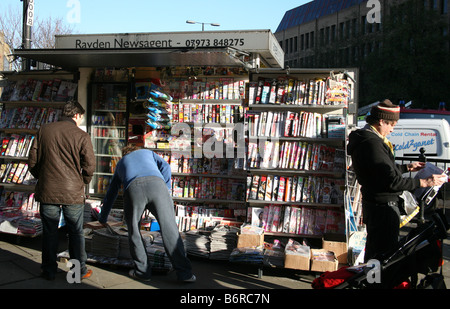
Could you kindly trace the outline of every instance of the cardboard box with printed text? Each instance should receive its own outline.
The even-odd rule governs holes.
[[[331,235],[327,234],[329,235],[324,235],[324,236],[322,244],[322,249],[334,252],[335,255],[340,264],[348,264],[348,246],[346,240],[345,235]]]
[[[237,248],[250,247],[255,247],[262,246],[264,243],[264,234],[238,234],[238,239]]]

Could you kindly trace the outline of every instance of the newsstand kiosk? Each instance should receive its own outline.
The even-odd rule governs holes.
[[[347,260],[345,205],[346,197],[346,175],[345,142],[349,112],[356,111],[357,71],[332,69],[284,69],[284,52],[270,30],[250,30],[246,31],[220,31],[83,35],[56,35],[56,48],[51,50],[33,49],[15,50],[15,55],[53,66],[52,70],[3,74],[10,82],[11,94],[17,84],[35,88],[37,83],[46,91],[26,99],[1,96],[7,108],[17,108],[13,104],[49,105],[72,98],[77,99],[87,110],[85,129],[91,136],[97,161],[95,174],[87,190],[90,211],[95,212],[108,187],[123,146],[132,143],[154,150],[170,163],[172,174],[172,194],[176,210],[176,220],[183,235],[188,253],[210,259],[246,261],[247,248],[255,249],[262,264],[305,270],[322,271],[331,270]],[[106,235],[90,226],[94,233],[87,237],[87,251],[94,256],[106,256],[120,260],[130,259],[122,235]],[[297,252],[288,257],[278,244],[287,246],[306,239],[320,249]],[[158,225],[150,213],[141,221],[151,243],[156,244]],[[168,94],[169,100],[157,103],[150,97],[154,92]],[[122,219],[120,198],[112,214],[118,222],[118,230]],[[343,240],[327,240],[324,235],[342,235]],[[154,267],[171,268],[167,261]],[[114,250],[103,242],[117,242]],[[330,249],[322,244],[332,246],[335,251],[330,259]],[[314,264],[313,254],[319,257]]]

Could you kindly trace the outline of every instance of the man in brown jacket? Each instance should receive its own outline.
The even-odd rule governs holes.
[[[85,185],[91,181],[95,167],[95,159],[92,145],[89,134],[85,132],[78,127],[81,123],[85,110],[78,102],[71,101],[66,103],[63,109],[62,117],[59,121],[43,125],[38,131],[29,155],[29,167],[32,174],[37,180],[35,199],[40,202],[40,213],[43,227],[42,260],[42,277],[53,281],[57,270],[58,227],[62,210],[64,220],[67,226],[69,237],[69,250],[70,258],[80,261],[81,279],[89,278],[93,271],[86,269],[86,262],[85,241],[83,231],[83,216],[85,201]]]

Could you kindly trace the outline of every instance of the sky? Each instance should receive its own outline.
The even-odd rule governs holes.
[[[191,20],[205,24],[205,31],[251,30],[270,29],[274,34],[286,11],[312,1],[313,0],[260,0],[256,1],[236,0],[226,0],[222,1],[210,0],[124,0],[34,0],[35,14],[41,20],[50,16],[54,18],[62,18],[66,23],[71,25],[75,33],[80,34],[156,32],[202,31],[202,24],[187,24],[185,20]],[[8,7],[17,8],[22,12],[23,3],[19,0],[0,0],[0,11],[2,15]],[[205,23],[219,23],[220,27],[214,27]]]

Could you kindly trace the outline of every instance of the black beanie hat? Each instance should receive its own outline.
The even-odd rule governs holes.
[[[370,115],[375,118],[390,121],[398,121],[400,117],[400,108],[398,105],[394,105],[390,100],[387,99],[375,106],[371,109]]]

